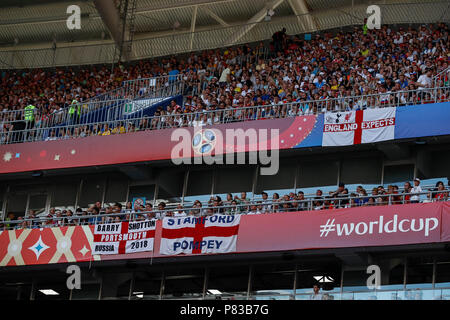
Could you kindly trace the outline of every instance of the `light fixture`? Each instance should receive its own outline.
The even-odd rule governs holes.
[[[332,282],[334,282],[334,279],[332,277],[326,276],[313,276],[313,278],[317,281],[321,283]]]
[[[33,171],[31,175],[33,176],[31,177],[41,177],[43,176],[43,172],[41,171]]]
[[[265,17],[264,18],[264,19],[266,22],[271,21],[271,17],[273,16],[275,12],[274,13],[273,9],[268,9]]]
[[[222,293],[222,292],[216,289],[210,289],[207,291],[211,294],[217,295],[221,295]]]
[[[42,290],[38,290],[42,293],[46,295],[59,295],[59,293],[51,289],[40,289]]]

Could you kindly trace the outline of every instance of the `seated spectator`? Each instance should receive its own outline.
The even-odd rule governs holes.
[[[449,193],[450,192],[446,191],[444,184],[442,181],[438,181],[436,184],[436,188],[430,193],[430,198],[434,199],[432,200],[435,201],[447,201]]]
[[[396,185],[395,184],[392,188],[392,192],[395,196],[392,197],[392,204],[401,204],[402,200],[400,195],[399,194],[399,187]]]
[[[99,215],[99,208],[98,208],[95,206],[93,206],[90,211],[90,214],[92,217],[88,219],[88,224],[96,224],[102,222],[102,219]]]
[[[127,202],[124,211],[125,212],[127,213],[132,211],[132,204],[131,202]]]
[[[145,218],[148,219],[152,219],[156,218],[155,213],[154,211],[153,213],[153,208],[152,204],[148,201],[146,201],[145,208]]]
[[[78,225],[78,220],[73,218],[73,211],[69,209],[66,212],[64,222],[65,225],[70,226],[74,226]]]
[[[233,195],[231,193],[227,193],[226,198],[225,202],[224,200],[223,203],[226,207],[227,206],[231,205],[231,203],[233,200]]]
[[[302,191],[298,191],[297,196],[297,201],[298,199],[297,206],[298,211],[305,211],[310,210],[309,206],[309,202],[307,201],[305,201],[304,192]]]
[[[383,186],[380,186],[377,188],[376,189],[378,193],[378,196],[376,197],[375,198],[376,205],[387,205],[388,203],[388,197],[383,197],[380,195],[385,195],[386,193]]]
[[[250,210],[246,213],[249,215],[260,214],[262,213],[260,212],[257,205],[253,204],[250,206]]]
[[[327,196],[324,201],[323,208],[321,209],[327,210],[331,209],[335,209],[335,205],[331,199],[332,198],[331,196]]]
[[[158,211],[155,212],[155,217],[158,219],[162,219],[167,216],[168,217],[172,216],[173,214],[172,212],[168,211],[166,211],[166,203],[162,201],[158,205]]]
[[[60,227],[64,225],[64,223],[65,219],[63,219],[63,215],[64,217],[66,213],[66,210],[60,211],[62,210],[56,210],[56,213],[54,217],[54,223],[56,227]]]
[[[404,191],[402,193],[405,195],[401,198],[403,198],[403,203],[410,203],[410,199],[411,197],[410,192],[411,194],[412,187],[410,182],[405,182],[404,187]]]
[[[356,198],[357,196],[357,195],[353,193],[349,196],[351,197],[349,201],[349,202],[344,205],[344,208],[352,208],[358,206],[358,205],[356,201],[356,200],[360,200]]]
[[[184,217],[186,216],[186,212],[183,210],[183,206],[182,204],[178,204],[173,216],[176,217]]]
[[[366,191],[362,186],[358,186],[356,190],[357,192],[357,199],[355,199],[355,204],[358,206],[364,205],[368,202],[368,198],[369,199]]]
[[[23,217],[18,217],[17,220],[18,222],[14,224],[13,229],[21,229],[26,228],[26,221],[23,221]]]
[[[217,196],[213,198],[212,206],[214,214],[222,214],[223,212],[223,204],[220,196]]]
[[[369,197],[369,198],[365,205],[368,206],[374,206],[376,205],[376,201],[374,197]]]
[[[239,207],[238,206],[238,202],[236,200],[232,200],[231,203],[230,207],[226,208],[226,214],[234,215],[235,214],[239,214],[241,211]]]

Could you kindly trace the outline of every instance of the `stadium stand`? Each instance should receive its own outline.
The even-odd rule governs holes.
[[[0,225],[3,230],[14,229],[51,227],[81,225],[87,225],[125,221],[140,221],[153,218],[160,219],[167,217],[181,217],[190,216],[199,217],[217,214],[268,214],[272,213],[323,210],[330,210],[342,208],[354,208],[364,206],[402,205],[416,202],[429,203],[449,200],[449,190],[442,181],[438,181],[434,187],[420,187],[420,179],[415,178],[413,184],[409,181],[404,184],[403,191],[399,191],[399,185],[378,186],[367,192],[363,186],[359,186],[351,193],[342,182],[337,189],[324,196],[322,189],[317,189],[314,195],[305,195],[303,191],[291,192],[280,196],[277,192],[273,192],[272,199],[268,199],[268,193],[262,191],[261,198],[248,199],[246,192],[235,195],[228,193],[223,201],[220,196],[212,196],[208,202],[202,202],[197,199],[191,203],[166,205],[164,201],[158,202],[154,211],[152,201],[148,201],[144,204],[133,207],[131,202],[121,203],[103,203],[98,201],[86,208],[52,208],[48,211],[37,212],[31,209],[24,217],[20,217],[16,220],[14,214],[10,214]]]
[[[0,299],[137,299],[326,300],[376,299],[397,300],[448,299],[450,295],[449,253],[450,131],[442,130],[450,113],[438,120],[424,114],[438,115],[450,102],[450,45],[448,17],[441,9],[450,7],[440,0],[382,3],[389,23],[370,31],[364,19],[366,3],[342,7],[329,0],[255,1],[172,1],[169,9],[157,0],[116,0],[113,5],[107,1],[86,1],[80,4],[90,24],[79,35],[104,33],[98,43],[112,57],[104,59],[95,48],[81,44],[82,53],[72,55],[78,43],[58,49],[54,39],[53,64],[44,55],[48,48],[36,49],[36,64],[29,68],[29,50],[0,50],[0,65],[12,65],[0,72],[0,217]],[[291,139],[290,144],[279,145],[279,171],[270,177],[262,174],[263,163],[236,164],[174,163],[164,152],[171,146],[166,138],[177,128],[248,128],[244,126],[283,131],[272,139]],[[393,110],[396,114],[366,121],[392,121],[393,125],[378,125],[388,137],[362,142],[362,122],[367,113]],[[348,143],[326,143],[324,136],[338,133],[342,111],[355,118]],[[81,290],[67,289],[63,265],[79,264],[83,271],[83,286]],[[367,265],[375,264],[383,268],[382,287],[374,290],[367,287]],[[124,27],[120,38],[104,16],[105,10],[120,15]],[[417,8],[430,8],[423,20],[389,16]],[[197,159],[205,155],[194,147],[195,135],[185,140]],[[250,157],[251,149],[243,138],[244,149],[223,153],[238,157],[239,151]],[[225,21],[215,12],[229,12],[239,17]],[[211,238],[226,244],[220,248],[209,251]],[[216,135],[206,143],[217,152]],[[176,30],[187,25],[183,15],[189,16],[191,29]],[[132,144],[143,153],[124,152]],[[155,30],[154,36],[146,39],[146,28]],[[282,14],[270,22],[277,7]],[[335,14],[345,16],[334,25]],[[22,272],[32,264],[35,272]],[[224,39],[207,38],[208,32]],[[223,26],[210,28],[213,22]]]
[[[111,129],[120,132],[139,130],[192,126],[205,111],[208,116],[205,124],[222,123],[253,119],[293,116],[331,111],[346,111],[394,105],[398,106],[449,101],[448,79],[449,43],[447,24],[440,24],[395,30],[385,26],[380,30],[374,30],[365,35],[359,30],[352,33],[325,33],[308,42],[296,36],[286,38],[278,51],[271,50],[270,54],[264,59],[262,42],[255,50],[248,46],[191,54],[186,60],[182,58],[142,61],[129,68],[117,67],[112,74],[105,66],[97,67],[50,71],[40,69],[27,72],[3,72],[0,98],[1,144],[49,139],[63,139],[100,134],[108,135]],[[158,88],[168,87],[178,76],[184,83],[182,91],[185,97],[181,106],[174,104],[168,108],[158,108],[153,117],[140,115],[127,126],[121,121],[92,124],[93,118],[75,119],[87,110],[97,109],[100,101],[116,104],[113,99],[122,99],[144,89],[149,89],[149,83],[141,80],[158,76]],[[120,89],[121,82],[133,84],[134,91]],[[55,128],[55,134],[45,129],[65,122],[64,128]],[[36,107],[28,117],[25,109],[29,104]],[[161,97],[163,92],[153,88]],[[270,108],[255,108],[259,106],[273,106]],[[78,122],[86,122],[84,127]]]

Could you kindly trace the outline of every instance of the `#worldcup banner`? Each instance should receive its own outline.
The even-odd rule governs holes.
[[[396,108],[391,107],[386,108],[361,110],[337,113],[326,113],[324,117],[324,122],[322,146],[340,146],[379,142],[389,140],[393,140],[395,136]]]
[[[164,218],[161,239],[160,254],[167,255],[188,254],[211,253],[224,253],[235,252],[238,232],[241,217],[238,215],[214,215],[212,216],[202,217]]]
[[[153,251],[156,223],[156,219],[141,221],[133,222],[124,222],[105,224],[96,224],[94,228],[94,241],[91,248],[93,255],[118,254],[123,254],[149,251]]]

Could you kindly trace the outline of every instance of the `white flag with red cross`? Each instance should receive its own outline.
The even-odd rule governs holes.
[[[340,146],[379,142],[394,139],[396,114],[396,108],[391,107],[386,108],[372,109],[333,113],[325,113],[324,118],[324,122],[322,146]]]
[[[240,220],[240,215],[214,215],[212,216],[198,217],[164,218],[161,238],[160,253],[165,255],[190,254],[213,253],[227,253],[236,251],[236,245]]]

